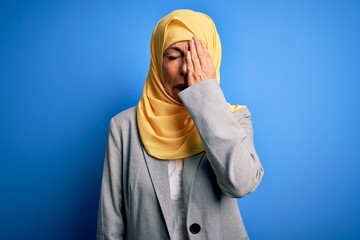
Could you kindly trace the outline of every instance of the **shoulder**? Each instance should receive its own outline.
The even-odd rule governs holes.
[[[122,111],[113,117],[111,119],[111,126],[114,127],[119,130],[121,128],[128,128],[134,125],[135,124],[136,126],[136,108],[135,106]]]
[[[233,113],[234,118],[239,122],[240,121],[245,119],[249,119],[251,118],[251,114],[249,110],[245,105],[243,108],[241,108],[238,110],[234,112]]]
[[[113,115],[112,120],[116,123],[120,123],[125,121],[131,121],[136,118],[136,106],[129,108],[120,112],[114,116]]]

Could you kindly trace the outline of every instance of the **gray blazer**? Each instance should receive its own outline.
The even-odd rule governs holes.
[[[253,131],[249,110],[245,108],[232,113],[216,80],[210,79],[201,82],[185,89],[179,95],[183,103],[188,110],[199,132],[206,150],[194,156],[186,158],[183,171],[183,181],[185,204],[187,211],[186,221],[189,239],[249,239],[239,211],[236,199],[251,193],[258,185],[263,175],[263,170],[253,145]],[[120,113],[111,119],[104,165],[98,219],[97,240],[124,239],[171,239],[172,217],[167,161],[155,159],[145,151],[140,139],[136,121],[136,108],[134,107]]]

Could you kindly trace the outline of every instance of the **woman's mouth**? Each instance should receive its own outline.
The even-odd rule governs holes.
[[[185,84],[178,84],[180,85],[176,85],[175,88],[175,89],[179,91],[179,92],[187,88],[188,86]]]

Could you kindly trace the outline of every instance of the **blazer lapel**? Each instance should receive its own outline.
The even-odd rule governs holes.
[[[186,159],[184,163],[183,174],[183,186],[185,206],[188,206],[191,191],[199,164],[205,155],[205,152],[202,152],[198,154],[187,158]]]
[[[146,164],[151,178],[152,184],[158,200],[161,209],[166,223],[169,235],[170,237],[173,227],[172,221],[171,200],[170,189],[168,171],[168,166],[167,161],[159,160],[156,159],[147,154],[143,147],[143,152]]]

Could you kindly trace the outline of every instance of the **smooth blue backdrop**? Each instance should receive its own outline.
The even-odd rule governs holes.
[[[253,115],[256,148],[266,171],[262,184],[252,195],[238,201],[251,239],[360,239],[360,233],[360,168],[360,99],[359,48],[360,4],[356,1],[318,1],[314,0],[294,1],[235,0],[231,1],[170,0],[136,1],[93,0],[84,2],[73,0],[5,1],[0,2],[0,212],[0,238],[8,240],[33,239],[95,239],[98,199],[109,118],[127,108],[137,104],[149,65],[149,41],[153,27],[162,16],[177,8],[188,8],[208,13],[216,23],[223,43],[222,81],[221,86],[229,102],[248,105]]]

